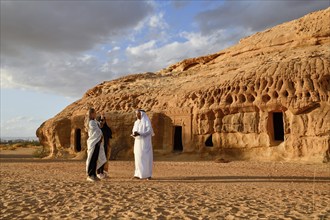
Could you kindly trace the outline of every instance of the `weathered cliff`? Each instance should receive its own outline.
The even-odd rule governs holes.
[[[52,150],[52,156],[60,156],[65,153],[76,154],[86,149],[86,134],[83,123],[87,108],[91,106],[101,113],[105,113],[108,122],[114,133],[112,143],[112,156],[131,157],[133,141],[129,136],[134,120],[134,109],[140,108],[146,110],[151,119],[156,134],[153,139],[154,153],[170,154],[174,151],[197,153],[202,157],[210,155],[215,156],[229,156],[244,159],[303,160],[316,161],[327,160],[329,156],[330,130],[330,8],[315,12],[293,21],[285,23],[243,39],[236,45],[215,54],[184,60],[158,72],[131,75],[112,81],[106,81],[87,91],[81,99],[71,104],[56,116],[43,123],[37,131],[37,135],[42,144],[50,146]]]

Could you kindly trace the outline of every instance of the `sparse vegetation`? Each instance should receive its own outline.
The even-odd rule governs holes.
[[[47,147],[43,146],[39,148],[38,148],[34,151],[32,155],[33,155],[33,157],[39,158],[43,158],[49,155],[50,153],[50,149]]]
[[[16,150],[20,148],[30,148],[35,149],[32,154],[32,156],[37,158],[41,158],[45,157],[49,155],[50,151],[49,147],[42,146],[39,141],[33,140],[24,140],[20,139],[14,140],[8,140],[8,141],[0,139],[0,150]]]
[[[21,139],[9,140],[0,139],[0,144],[1,146],[6,145],[13,145],[17,144],[20,146],[18,147],[34,146],[40,146],[40,142],[37,140],[25,140]]]
[[[0,146],[0,150],[16,150],[17,148],[17,146],[15,145],[5,145],[1,144]]]
[[[20,139],[14,140],[4,140],[0,139],[0,149],[3,150],[16,150],[18,148],[25,148],[33,146],[41,146],[40,142],[35,140],[24,140]]]

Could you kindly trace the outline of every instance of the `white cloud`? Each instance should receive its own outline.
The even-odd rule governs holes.
[[[108,54],[113,53],[120,50],[121,48],[119,46],[115,46],[115,47],[107,51]]]
[[[141,21],[149,18],[154,6],[149,2],[132,1],[128,2],[122,1],[17,1],[1,1],[1,34],[0,38],[1,52],[1,88],[26,88],[39,91],[44,91],[74,97],[81,97],[86,90],[102,81],[111,79],[115,76],[104,67],[104,60],[107,52],[103,50],[103,55],[99,54],[104,44],[117,42],[117,40],[124,36]],[[116,56],[120,50],[120,46],[116,46],[111,50]],[[119,62],[115,58],[114,63]],[[100,51],[96,50],[99,46]]]
[[[113,65],[115,65],[119,63],[119,59],[117,58],[115,58],[112,62]]]
[[[15,82],[13,82],[13,76],[11,75],[10,74],[6,69],[0,68],[0,78],[1,88],[9,88],[11,84],[12,85],[14,86],[15,84]]]
[[[235,31],[220,30],[209,35],[204,35],[198,32],[182,32],[178,34],[183,40],[179,42],[177,41],[161,44],[162,43],[155,40],[151,40],[142,44],[126,48],[126,60],[121,60],[121,62],[113,63],[109,64],[108,66],[111,72],[115,72],[119,74],[144,72],[151,71],[157,71],[176,62],[189,57],[194,57],[217,52],[233,44],[235,40],[235,36],[245,30],[238,29]],[[245,32],[244,34],[249,34]]]
[[[241,38],[267,26],[289,19],[293,16],[300,16],[325,4],[324,1],[316,1],[304,0],[305,5],[298,1],[271,1],[264,3],[257,1],[228,1],[213,10],[207,9],[195,17],[200,29],[191,31],[191,24],[187,24],[187,30],[179,31],[175,27],[169,26],[166,19],[168,11],[155,11],[157,2],[141,1],[78,1],[48,1],[1,1],[1,88],[26,88],[78,98],[88,89],[105,80],[110,80],[128,74],[151,71],[156,71],[183,59],[214,53],[235,43]],[[294,11],[291,17],[289,8]],[[179,4],[177,10],[185,5]]]
[[[117,51],[121,49],[119,46],[115,46],[113,49],[113,51]]]
[[[111,78],[108,72],[102,71],[102,62],[96,57],[89,54],[83,54],[77,57],[68,55],[58,56],[55,54],[48,54],[44,56],[37,54],[38,59],[34,60],[32,59],[29,65],[20,64],[20,62],[15,59],[11,59],[12,64],[1,70],[1,84],[2,88],[26,88],[39,91],[44,91],[71,97],[81,97],[84,92],[91,87],[92,87],[104,80]],[[21,65],[14,65],[14,63],[17,63]]]
[[[162,12],[159,13],[151,16],[148,23],[151,28],[164,29],[168,28],[168,24],[167,23],[164,19],[164,13]]]
[[[18,117],[11,118],[5,121],[1,120],[1,137],[30,137],[31,135],[31,131],[35,131],[40,125],[40,121],[44,120],[45,119],[31,117],[25,116],[16,116]]]
[[[169,25],[166,21],[165,16],[164,18],[165,14],[162,10],[153,14],[152,14],[139,22],[139,23],[134,29],[134,34],[128,36],[131,42],[136,43],[140,43],[137,40],[138,36],[142,34],[144,35],[144,40],[149,39],[157,39],[158,41],[163,40],[161,41],[165,41],[169,40],[165,38],[169,35],[164,34],[169,31]]]
[[[146,52],[151,49],[155,47],[156,41],[154,40],[152,40],[148,42],[141,45],[140,45],[133,47],[127,47],[126,51],[130,54],[133,55],[140,56],[138,55]]]

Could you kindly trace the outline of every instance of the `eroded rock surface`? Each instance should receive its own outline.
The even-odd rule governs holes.
[[[243,39],[236,45],[215,54],[184,60],[158,72],[131,75],[112,81],[106,81],[87,91],[81,99],[71,104],[53,118],[43,123],[36,132],[42,144],[52,147],[52,156],[60,156],[66,153],[75,155],[85,151],[87,135],[84,129],[83,121],[88,107],[93,107],[99,112],[105,113],[109,124],[113,131],[112,150],[112,158],[119,156],[123,158],[132,157],[133,140],[129,137],[134,120],[134,109],[140,108],[146,110],[152,121],[155,132],[153,143],[155,153],[170,154],[174,151],[179,151],[199,154],[203,157],[210,156],[227,156],[244,159],[297,160],[320,161],[329,159],[330,127],[330,8],[315,12],[293,21],[285,23]]]

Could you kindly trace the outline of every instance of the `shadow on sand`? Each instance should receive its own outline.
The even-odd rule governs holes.
[[[239,175],[235,176],[182,176],[178,177],[174,176],[170,177],[156,177],[151,180],[151,182],[178,183],[233,183],[272,183],[276,182],[281,183],[330,183],[330,174],[328,177],[308,176],[246,176]],[[80,162],[84,164],[86,160],[62,159],[45,159],[33,158],[33,156],[16,154],[14,155],[0,154],[0,162],[9,163],[56,163],[60,162],[69,163],[75,163]],[[110,175],[110,181],[118,181],[115,179],[111,179],[111,173]]]
[[[23,154],[22,155],[18,154],[14,155],[8,155],[0,154],[0,164],[1,162],[6,163],[56,163],[60,162],[69,163],[76,163],[78,162],[85,163],[85,160],[66,159],[55,158],[49,159],[36,158],[32,156]]]
[[[214,183],[232,183],[263,182],[267,183],[268,182],[276,182],[283,183],[287,182],[298,183],[325,183],[329,182],[330,184],[330,177],[317,177],[289,176],[190,176],[188,177],[174,177],[154,178],[153,181],[160,182],[174,182],[193,183],[200,182],[207,183],[205,182]]]

